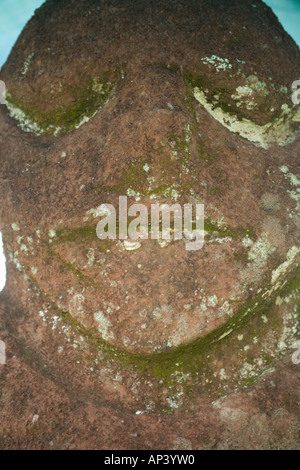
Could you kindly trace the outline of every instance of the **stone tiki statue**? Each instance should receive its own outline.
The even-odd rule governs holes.
[[[116,448],[211,448],[217,445],[216,435],[222,431],[219,448],[235,440],[239,447],[271,446],[276,440],[276,419],[266,417],[269,392],[262,388],[266,376],[275,384],[282,364],[286,364],[284,396],[289,393],[290,407],[287,411],[273,398],[274,410],[287,428],[286,446],[296,446],[294,396],[299,367],[291,362],[294,344],[299,338],[299,197],[300,107],[293,102],[291,84],[300,77],[300,50],[287,34],[269,8],[261,0],[207,1],[49,0],[37,11],[20,36],[0,74],[5,87],[5,104],[0,105],[0,222],[7,263],[7,284],[1,295],[0,339],[6,344],[6,365],[0,366],[4,405],[7,411],[6,440],[10,446],[37,445],[14,420],[7,390],[28,391],[41,408],[50,399],[57,430],[62,425],[61,435],[51,427],[49,415],[41,431],[41,447],[64,447],[67,433],[58,410],[60,401],[79,410],[77,418],[66,407],[64,415],[72,426],[75,444],[105,448],[112,439]],[[120,195],[128,196],[128,206],[138,201],[149,209],[151,204],[204,204],[204,244],[201,250],[187,251],[184,240],[145,239],[137,241],[114,239],[99,240],[96,233],[100,204],[109,203],[118,208]],[[101,417],[104,428],[95,439],[89,433],[84,416],[92,425]],[[19,382],[14,360],[28,373]],[[261,399],[261,409],[255,408],[249,391]],[[32,409],[27,402],[18,408],[22,416]],[[259,441],[239,430],[248,428]],[[258,433],[256,422],[264,423]]]

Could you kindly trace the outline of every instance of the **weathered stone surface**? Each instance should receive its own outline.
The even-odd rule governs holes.
[[[299,50],[263,2],[246,2],[164,2],[140,2],[48,1],[27,25],[2,70],[0,78],[6,83],[8,107],[0,107],[1,201],[0,220],[8,263],[8,283],[2,296],[4,326],[7,342],[12,336],[19,356],[40,374],[84,400],[88,397],[126,408],[126,413],[151,414],[195,409],[198,400],[211,400],[250,386],[290,350],[299,332],[299,165],[299,108],[291,103],[290,86],[300,75]],[[127,195],[131,203],[205,203],[205,245],[200,251],[187,251],[183,240],[163,244],[153,240],[141,240],[137,250],[120,241],[100,241],[96,235],[96,208],[103,203],[118,204],[119,195]],[[217,412],[214,431],[224,422],[232,436],[249,425],[258,412],[239,411],[227,403]],[[174,448],[190,445],[191,435],[172,436]],[[238,445],[252,446],[251,435]],[[265,448],[271,444],[266,430]],[[209,446],[227,447],[214,441]],[[197,437],[197,446],[206,447]]]

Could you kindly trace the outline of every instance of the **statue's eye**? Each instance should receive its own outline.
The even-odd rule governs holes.
[[[226,59],[215,56],[200,59],[208,68],[207,76],[194,77],[190,75],[189,79],[195,99],[207,110],[209,114],[226,128],[260,147],[267,148],[272,144],[285,145],[293,142],[299,133],[300,109],[294,106],[287,87],[282,85],[274,91],[274,85],[270,78],[266,81],[261,80],[258,73],[247,75],[244,70],[246,62],[237,60],[233,65]],[[219,72],[211,79],[210,75],[213,67]],[[226,77],[226,71],[230,66],[231,80]],[[227,79],[226,83],[222,86],[222,79]],[[233,69],[235,65],[237,71]]]
[[[19,126],[26,132],[33,132],[37,135],[46,134],[61,135],[78,128],[94,116],[108,101],[115,88],[115,74],[107,72],[101,77],[96,77],[90,80],[85,81],[76,86],[64,86],[62,83],[52,84],[49,93],[56,88],[51,104],[47,103],[42,109],[38,106],[27,101],[23,98],[18,98],[8,90],[6,97],[7,106],[11,117],[17,120]]]

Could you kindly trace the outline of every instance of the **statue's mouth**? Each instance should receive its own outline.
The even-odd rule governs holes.
[[[84,217],[85,223],[80,227],[51,230],[42,234],[38,230],[26,237],[19,235],[20,229],[15,223],[13,228],[19,246],[17,262],[38,287],[46,299],[56,307],[59,314],[67,314],[101,340],[121,349],[136,353],[152,353],[169,350],[219,331],[218,336],[226,335],[233,331],[228,325],[234,318],[244,314],[243,310],[249,299],[252,313],[260,306],[259,299],[270,297],[273,291],[280,288],[280,284],[262,289],[260,282],[249,296],[249,290],[243,290],[241,283],[247,273],[250,278],[252,270],[247,263],[242,271],[236,266],[233,254],[241,244],[248,245],[248,260],[257,247],[247,234],[223,237],[208,234],[202,250],[189,252],[185,249],[184,240],[169,241],[166,245],[159,240],[142,240],[134,247],[135,242],[116,240],[99,240],[96,234],[96,224],[91,222],[92,214]],[[296,249],[291,252],[286,269],[296,260],[298,253]],[[215,272],[226,272],[226,276],[217,276]],[[262,242],[257,240],[258,249]],[[258,262],[254,257],[254,264]]]

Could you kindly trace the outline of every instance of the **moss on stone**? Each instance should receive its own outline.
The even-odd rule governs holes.
[[[63,134],[78,127],[96,114],[96,113],[108,100],[114,88],[114,83],[111,79],[111,74],[108,72],[100,78],[97,77],[79,87],[68,86],[63,92],[66,98],[72,102],[66,106],[59,105],[49,111],[45,111],[19,98],[8,93],[6,98],[8,103],[8,107],[12,116],[19,120],[19,123],[23,130],[31,130],[38,134]]]
[[[26,274],[59,316],[67,322],[80,335],[84,337],[89,347],[90,352],[96,355],[99,350],[103,352],[105,360],[112,367],[118,369],[125,368],[139,374],[141,379],[157,383],[159,388],[167,387],[175,397],[178,384],[183,387],[187,394],[199,393],[205,391],[209,396],[212,392],[214,397],[223,395],[229,389],[234,390],[237,386],[246,387],[252,385],[263,372],[274,364],[284,353],[274,351],[274,356],[269,355],[268,349],[262,347],[260,343],[267,337],[270,330],[275,338],[279,338],[284,324],[283,318],[274,310],[275,300],[279,295],[286,298],[292,293],[296,301],[298,312],[297,334],[300,334],[300,270],[290,274],[277,290],[273,292],[271,296],[266,296],[269,286],[267,281],[259,293],[248,298],[239,308],[236,314],[223,325],[210,333],[190,343],[183,344],[173,349],[157,353],[147,354],[132,353],[119,348],[100,338],[96,329],[87,328],[67,311],[59,308],[40,287],[28,267]],[[56,231],[56,238],[60,241],[76,241],[81,237],[91,237],[94,232],[94,227],[85,227],[78,230]],[[84,283],[90,283],[90,279],[82,274],[78,269],[69,263],[64,262],[54,251],[55,240],[49,246],[49,256],[57,259],[64,269],[69,269],[82,279]],[[250,344],[254,338],[258,338],[258,344],[261,366],[255,367],[256,354],[257,349],[251,350],[242,349],[236,335],[244,336],[244,344]],[[230,373],[227,379],[221,379],[216,372],[216,364],[226,360],[230,367]],[[243,362],[250,367],[250,375],[239,370]],[[210,220],[208,229],[215,230],[215,225]],[[261,319],[267,318],[267,324]]]
[[[297,303],[300,307],[299,287],[300,283],[300,272],[299,268],[293,278],[283,283],[281,287],[268,298],[265,294],[268,290],[268,283],[260,293],[248,298],[239,309],[237,313],[223,325],[205,336],[201,337],[190,343],[181,345],[171,350],[149,354],[132,353],[116,347],[99,337],[96,330],[86,328],[69,313],[60,309],[48,298],[47,294],[42,293],[63,319],[67,321],[80,335],[84,336],[90,346],[90,350],[96,351],[100,349],[105,355],[107,361],[117,367],[125,367],[133,370],[146,380],[154,380],[162,387],[167,387],[175,392],[178,381],[178,373],[183,377],[180,383],[185,389],[187,393],[194,393],[193,390],[204,389],[209,393],[214,389],[214,396],[219,393],[221,397],[227,387],[236,382],[242,387],[246,387],[254,383],[262,372],[257,370],[251,365],[255,359],[253,352],[240,352],[239,343],[235,338],[235,343],[230,342],[231,337],[241,331],[249,343],[255,337],[264,338],[269,330],[278,331],[282,328],[283,320],[274,314],[273,309],[275,299],[278,295],[285,296],[293,292],[297,297]],[[222,381],[214,374],[214,362],[223,360],[225,356],[229,358],[234,354],[238,355],[239,364],[243,360],[255,369],[247,376],[240,375],[235,365],[231,364],[232,369],[231,382]],[[262,369],[270,366],[275,359],[267,355],[267,351],[262,351],[261,356]],[[268,324],[263,323],[262,317],[268,318]],[[300,316],[298,307],[298,332],[300,323]],[[74,270],[74,266],[65,264],[68,269]],[[76,236],[83,233],[76,230]],[[216,228],[211,222],[210,229]],[[31,273],[27,273],[31,279]],[[57,255],[52,252],[53,257]],[[35,285],[39,288],[35,281]]]
[[[76,241],[82,239],[95,239],[97,238],[96,229],[96,225],[91,225],[93,226],[85,226],[73,228],[69,228],[61,229],[56,230],[56,240],[52,243],[54,244],[59,242],[59,243],[72,241]]]

